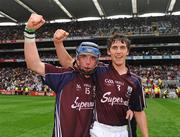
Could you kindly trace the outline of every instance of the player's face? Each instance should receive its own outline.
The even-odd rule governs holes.
[[[128,47],[127,49],[126,43],[122,43],[121,41],[116,41],[113,43],[112,44],[109,50],[107,51],[108,55],[110,55],[112,60],[112,64],[116,66],[121,66],[125,65],[126,56],[129,54]]]
[[[89,72],[93,70],[93,68],[94,70],[97,64],[97,58],[89,54],[82,54],[81,56],[80,54],[77,60],[78,66],[79,64],[80,69],[84,70],[85,72]]]

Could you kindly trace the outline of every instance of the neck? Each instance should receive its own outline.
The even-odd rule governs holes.
[[[120,65],[119,66],[115,64],[112,64],[115,69],[118,73],[119,75],[126,74],[128,70],[126,66],[124,65],[126,64]]]

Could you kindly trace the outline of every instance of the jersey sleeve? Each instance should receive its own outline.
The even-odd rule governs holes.
[[[131,110],[136,111],[142,111],[145,107],[146,105],[145,100],[144,93],[141,82],[140,80],[137,80],[135,84],[136,84],[136,88],[135,89],[132,93],[130,98],[129,107]]]
[[[56,92],[60,90],[66,82],[68,77],[68,73],[70,77],[70,75],[72,71],[70,71],[67,69],[60,68],[52,65],[50,64],[45,64],[45,70],[44,83],[49,86],[52,90]]]

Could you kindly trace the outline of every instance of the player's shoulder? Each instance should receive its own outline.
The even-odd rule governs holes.
[[[55,66],[51,64],[45,64],[45,72],[46,74],[51,73],[59,73],[68,72],[66,73],[74,71],[75,70],[71,67],[67,68],[59,67],[61,66]]]
[[[132,72],[130,72],[130,76],[132,80],[139,83],[140,82],[141,84],[142,78],[136,74]]]
[[[98,69],[107,69],[109,66],[109,64],[106,64],[102,62],[99,62],[97,66]]]
[[[103,73],[109,70],[109,64],[106,64],[101,62],[97,64],[99,65],[96,67],[96,72],[95,70],[96,74],[98,74],[98,75]]]
[[[141,77],[136,74],[132,72],[130,72],[131,77],[138,79],[141,79]]]
[[[102,62],[98,62],[98,66],[96,67],[108,67],[110,65]]]

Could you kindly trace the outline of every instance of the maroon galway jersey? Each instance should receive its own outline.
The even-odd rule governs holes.
[[[78,70],[71,68],[65,69],[61,68],[57,68],[49,64],[46,64],[45,67],[45,82],[50,88],[56,92],[56,99],[54,117],[55,115],[54,122],[53,137],[89,137],[89,129],[92,122],[92,114],[94,106],[94,98],[93,96],[95,88],[92,81],[92,78],[86,78],[81,74],[80,74]]]

